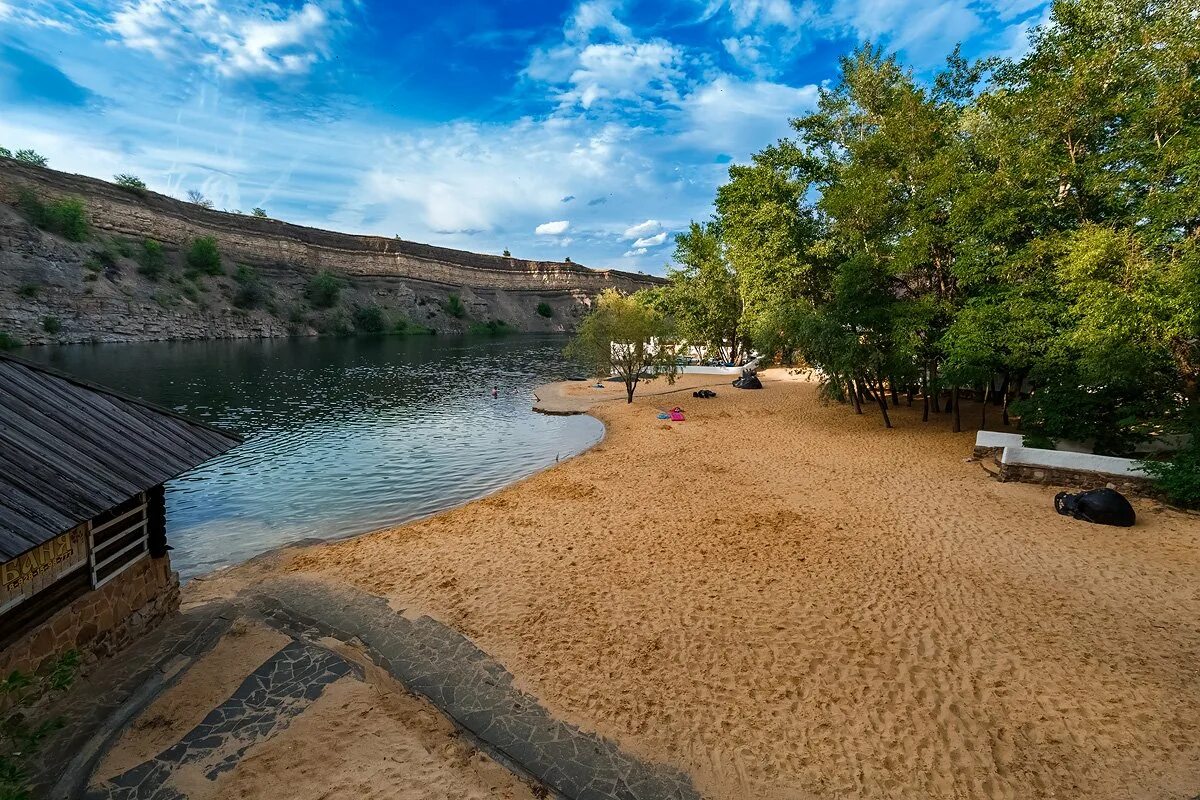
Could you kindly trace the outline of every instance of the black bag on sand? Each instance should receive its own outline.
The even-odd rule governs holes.
[[[754,371],[749,369],[743,371],[742,376],[732,382],[733,386],[740,389],[763,389],[761,382]]]
[[[1061,492],[1054,497],[1055,510],[1062,515],[1068,515],[1091,523],[1124,527],[1129,527],[1135,525],[1136,517],[1134,509],[1124,496],[1111,488],[1102,488],[1074,494]]]

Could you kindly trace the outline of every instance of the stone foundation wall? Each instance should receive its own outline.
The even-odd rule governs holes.
[[[180,603],[180,587],[177,573],[171,569],[169,557],[143,559],[99,589],[81,596],[0,653],[0,676],[16,670],[34,672],[47,661],[73,649],[80,651],[85,669],[99,660],[110,657],[178,611]]]
[[[999,464],[998,479],[1005,482],[1014,481],[1038,484],[1071,487],[1085,490],[1110,487],[1126,495],[1157,496],[1150,479],[1127,476],[1121,476],[1085,471],[1019,464]]]

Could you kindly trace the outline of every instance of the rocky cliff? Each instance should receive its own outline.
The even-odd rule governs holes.
[[[151,192],[130,191],[103,181],[30,166],[0,157],[0,334],[29,343],[283,336],[342,333],[375,328],[461,332],[492,321],[520,331],[543,332],[571,330],[597,294],[610,286],[626,292],[657,284],[660,279],[612,270],[593,270],[574,263],[541,262],[473,253],[380,237],[351,235],[293,225],[272,219],[211,210]],[[86,236],[62,236],[37,211],[71,198],[80,201],[87,224]],[[214,239],[220,258],[220,268],[199,272],[185,256],[197,239]],[[314,298],[313,279],[326,272],[336,278],[335,298]],[[161,247],[161,257],[146,253]]]

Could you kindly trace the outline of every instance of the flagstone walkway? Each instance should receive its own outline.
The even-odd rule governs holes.
[[[332,682],[345,678],[363,680],[361,668],[321,644],[333,638],[359,651],[411,691],[426,698],[488,754],[524,778],[543,787],[548,795],[573,800],[692,800],[700,797],[685,774],[665,766],[647,763],[622,752],[615,743],[555,718],[533,697],[515,688],[511,673],[457,632],[428,617],[411,619],[390,609],[384,600],[360,592],[299,579],[281,579],[256,586],[229,603],[216,603],[186,612],[155,635],[99,669],[60,703],[68,725],[48,746],[41,784],[47,796],[96,800],[184,800],[187,796],[172,778],[183,766],[212,782],[236,766],[251,747],[273,736],[309,707]],[[105,781],[93,782],[92,775],[124,729],[214,644],[237,617],[266,622],[292,640],[243,679],[239,687],[180,740],[152,758]],[[75,754],[63,768],[63,753]]]

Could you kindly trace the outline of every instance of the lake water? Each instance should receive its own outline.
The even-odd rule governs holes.
[[[586,449],[603,436],[603,426],[590,416],[548,417],[531,412],[533,388],[575,372],[562,355],[564,336],[514,336],[501,338],[395,337],[326,339],[242,340],[63,346],[25,349],[23,356],[241,434],[246,443],[167,485],[168,532],[173,563],[185,579],[240,561],[277,546],[309,537],[338,537],[415,519],[474,499]],[[492,385],[499,385],[499,398],[491,398]]]

